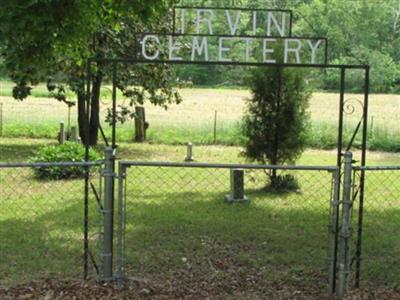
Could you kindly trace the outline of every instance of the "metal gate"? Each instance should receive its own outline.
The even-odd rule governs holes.
[[[397,286],[400,278],[400,272],[398,267],[400,264],[400,239],[399,235],[400,229],[400,166],[368,166],[364,167],[354,167],[353,172],[354,184],[353,191],[354,207],[352,232],[354,236],[351,251],[351,276],[350,281],[354,280],[357,284],[362,283],[362,286],[380,285],[389,286]],[[362,203],[357,196],[360,190],[360,177],[365,176],[365,199]],[[362,262],[361,267],[356,265],[358,262]]]
[[[127,276],[154,276],[173,267],[179,273],[190,264],[201,270],[207,270],[204,275],[193,266],[194,273],[205,278],[215,278],[220,271],[231,275],[227,269],[244,268],[241,260],[260,266],[260,272],[266,276],[265,281],[257,284],[272,285],[277,281],[282,280],[294,283],[301,278],[306,278],[321,290],[332,289],[332,285],[336,283],[336,258],[337,242],[343,244],[345,240],[338,240],[338,186],[340,176],[338,167],[302,166],[278,166],[184,163],[146,162],[131,162],[123,161],[119,163],[118,205],[118,225],[116,253],[116,277],[121,279]],[[243,171],[244,200],[249,200],[251,204],[228,205],[225,200],[230,191],[232,183],[232,170]],[[265,174],[273,171],[294,179],[290,192],[273,191],[266,188],[267,178]],[[246,276],[252,276],[252,270],[247,270]],[[269,278],[266,274],[274,274],[274,279]],[[343,232],[345,227],[341,225],[339,229]],[[237,278],[232,280],[245,280],[245,278]]]

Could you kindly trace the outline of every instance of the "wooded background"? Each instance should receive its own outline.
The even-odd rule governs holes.
[[[328,37],[329,43],[328,62],[332,64],[371,64],[372,92],[387,93],[400,91],[400,50],[400,0],[356,0],[352,1],[334,0],[241,0],[233,1],[202,1],[182,0],[179,4],[194,6],[216,6],[223,7],[230,6],[252,8],[280,8],[293,10],[293,36],[319,36]],[[227,72],[226,67],[214,66],[180,66],[177,70],[177,77],[198,84],[209,86],[215,85],[232,85],[237,86],[246,85],[247,77],[243,75],[244,70],[236,67]],[[324,90],[333,90],[337,88],[339,80],[337,72],[327,72],[315,71],[308,74],[312,87]],[[349,91],[361,91],[363,87],[363,72],[353,72],[347,80]],[[225,19],[220,21],[226,23]]]

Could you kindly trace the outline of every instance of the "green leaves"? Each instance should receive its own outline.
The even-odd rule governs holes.
[[[251,160],[276,165],[292,162],[300,156],[304,149],[306,144],[306,131],[308,127],[309,117],[307,110],[310,93],[306,90],[303,71],[299,69],[285,69],[277,67],[275,68],[259,68],[253,71],[253,75],[251,82],[252,98],[247,101],[247,110],[243,122],[243,133],[247,138],[244,155]]]
[[[32,162],[83,162],[85,158],[85,148],[81,144],[70,142],[68,142],[62,145],[50,146],[46,146],[40,149],[36,155],[29,160]],[[48,179],[52,180],[76,178],[84,177],[85,171],[85,167],[53,167],[46,167],[34,168],[35,176],[39,179]],[[101,156],[92,149],[89,152],[89,159],[92,161],[100,160]]]

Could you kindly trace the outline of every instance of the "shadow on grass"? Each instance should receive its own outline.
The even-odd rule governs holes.
[[[23,144],[5,143],[0,140],[0,162],[25,162],[33,155],[42,147],[49,144],[48,142],[41,144],[39,143],[35,144],[31,143]]]
[[[229,280],[245,280],[249,276],[255,276],[257,285],[268,285],[283,282],[303,288],[315,287],[316,282],[321,292],[325,287],[329,213],[328,201],[325,206],[312,207],[296,205],[310,195],[298,194],[271,194],[262,190],[253,189],[247,192],[252,201],[249,205],[227,205],[224,201],[225,192],[183,192],[157,193],[148,191],[143,195],[131,190],[127,195],[126,228],[126,242],[125,247],[127,275],[168,278],[183,273],[187,277],[198,276],[206,280],[214,280],[216,276],[228,276]],[[82,268],[82,222],[83,208],[81,199],[77,199],[69,204],[64,205],[30,219],[25,218],[17,219],[9,218],[0,222],[0,281],[13,281],[43,277],[80,277]],[[385,259],[381,259],[373,272],[365,272],[366,276],[375,276],[367,280],[395,284],[400,272],[395,266],[398,265],[398,239],[392,237],[385,240]],[[366,242],[364,248],[379,249],[383,242],[378,239]],[[375,222],[382,224],[382,220],[371,215],[366,223],[373,228]],[[396,218],[396,213],[387,214],[387,218]]]
[[[128,193],[127,204],[126,257],[128,264],[127,269],[133,274],[138,273],[150,275],[156,275],[160,272],[167,274],[187,267],[187,264],[182,262],[182,258],[190,263],[190,267],[210,273],[210,261],[222,261],[226,268],[239,269],[247,273],[261,272],[260,276],[269,281],[281,281],[305,284],[311,284],[316,280],[324,285],[328,239],[328,207],[322,207],[318,210],[292,208],[283,204],[279,208],[269,194],[261,191],[248,193],[252,201],[250,205],[237,204],[231,205],[224,203],[224,193],[208,193],[204,196],[197,193],[187,192],[148,194],[142,198]],[[283,196],[274,194],[275,200]]]
[[[83,198],[79,198],[70,203],[58,203],[57,207],[53,202],[51,210],[47,209],[45,213],[40,212],[40,207],[36,207],[32,198],[32,209],[38,213],[33,217],[24,217],[24,210],[10,212],[5,211],[1,213],[8,213],[7,219],[0,215],[0,238],[0,284],[14,284],[18,282],[47,278],[58,278],[62,279],[71,278],[82,278],[83,262]],[[97,218],[94,206],[90,210],[91,217],[90,226]],[[97,227],[92,227],[90,231],[94,240]],[[90,247],[94,248],[94,241]]]

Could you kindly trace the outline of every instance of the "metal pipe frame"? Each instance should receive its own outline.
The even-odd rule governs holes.
[[[340,236],[339,244],[340,249],[338,261],[338,273],[337,294],[340,299],[342,299],[347,291],[349,275],[350,275],[350,260],[351,225],[351,219],[352,199],[351,195],[352,187],[352,163],[353,157],[351,152],[346,152],[344,162],[344,173],[342,197],[342,205],[341,226],[339,234]]]
[[[358,70],[364,70],[365,74],[364,100],[363,117],[363,128],[361,154],[361,167],[365,167],[366,161],[368,104],[369,88],[370,79],[369,78],[370,65],[332,64],[295,64],[291,63],[287,64],[281,63],[276,64],[272,63],[224,62],[213,61],[209,62],[201,61],[179,61],[157,60],[151,61],[142,59],[130,58],[125,59],[123,58],[92,58],[88,60],[88,72],[87,76],[88,80],[87,86],[88,96],[88,115],[90,104],[90,86],[91,70],[90,65],[93,63],[109,63],[113,64],[113,107],[115,109],[117,100],[116,98],[117,64],[158,64],[181,65],[216,65],[239,66],[270,67],[297,68],[305,68],[336,69],[340,70],[340,102],[338,128],[337,163],[337,167],[331,167],[323,166],[319,167],[307,166],[273,166],[222,164],[172,163],[132,162],[122,161],[121,164],[126,167],[133,166],[175,167],[206,168],[234,168],[238,167],[246,169],[270,169],[293,170],[319,170],[334,171],[339,169],[339,175],[342,163],[343,135],[343,127],[344,120],[343,116],[345,87],[345,74],[347,69]],[[365,181],[365,175],[363,171],[360,177],[360,203],[357,242],[356,269],[356,286],[359,286],[361,261],[362,229],[362,221]],[[115,111],[113,113],[112,148],[116,149]],[[336,252],[334,257],[336,265],[338,252],[336,240]],[[338,191],[337,195],[340,194],[341,189],[339,181]],[[336,290],[336,280],[333,283],[333,290]],[[339,219],[339,211],[335,216]],[[339,224],[338,220],[333,224]],[[335,272],[334,279],[337,276]],[[327,48],[325,52],[327,56]]]
[[[173,10],[180,9],[191,9],[195,10],[198,9],[217,10],[235,10],[248,11],[252,11],[275,12],[281,12],[286,13],[293,14],[293,12],[292,10],[284,9],[267,9],[253,8],[255,9],[250,8],[230,7],[213,7],[207,6],[209,7],[197,6],[175,6],[174,5]]]
[[[213,61],[189,61],[181,60],[177,61],[165,60],[151,60],[132,58],[90,58],[87,63],[94,63],[98,62],[107,63],[134,64],[157,64],[180,65],[218,65],[237,66],[270,67],[302,68],[329,69],[356,69],[363,70],[370,69],[368,65],[337,64],[306,64],[284,63],[267,63],[253,62]]]
[[[118,282],[122,281],[124,276],[124,229],[125,219],[124,212],[126,211],[124,208],[124,182],[126,178],[126,168],[120,161],[118,169],[118,202],[117,206],[118,212],[118,223],[117,250],[116,273],[115,275]]]
[[[33,168],[60,167],[88,167],[99,166],[103,164],[105,162],[102,160],[98,161],[82,162],[53,162],[45,163],[47,162],[40,163],[42,162],[34,163],[0,163],[0,169],[3,168]]]
[[[86,167],[85,173],[84,188],[84,218],[83,225],[84,237],[83,270],[83,274],[84,280],[88,280],[88,273],[89,251],[89,239],[88,235],[89,227],[89,207],[89,168]],[[89,139],[90,130],[89,126],[90,120],[91,93],[91,80],[92,76],[91,63],[88,59],[86,66],[86,77],[84,78],[83,89],[87,88],[86,89],[86,94],[85,109],[86,113],[85,126],[85,162],[89,161]]]
[[[123,167],[127,168],[135,166],[150,167],[163,167],[186,168],[206,168],[229,169],[233,169],[237,168],[242,169],[259,169],[263,170],[267,169],[274,170],[313,171],[327,171],[329,172],[336,171],[338,168],[334,166],[305,166],[295,165],[291,166],[287,165],[283,166],[270,165],[236,164],[225,164],[205,163],[201,163],[169,162],[157,162],[135,161],[120,161],[120,163]]]
[[[304,36],[293,36],[290,34],[286,36],[274,35],[269,35],[268,37],[262,36],[247,35],[239,34],[232,35],[228,34],[204,34],[200,33],[196,34],[187,33],[181,34],[183,33],[170,33],[150,32],[141,32],[136,34],[138,36],[153,35],[157,35],[161,37],[163,36],[186,37],[215,37],[230,38],[234,37],[239,38],[251,38],[259,40],[267,38],[271,38],[280,40],[287,39],[311,40],[322,40],[327,41],[326,37]]]
[[[339,202],[340,202],[341,180],[342,159],[343,153],[342,154],[343,145],[344,109],[345,77],[345,68],[340,68],[340,90],[339,109],[338,132],[337,153],[337,157],[338,179],[336,183],[337,186],[335,188],[337,191],[334,196],[336,198],[332,201],[339,204],[333,207],[335,220],[332,220],[333,226],[334,226],[335,236],[334,244],[332,245],[334,254],[332,258],[333,260],[333,267],[329,270],[333,272],[333,273],[329,283],[331,295],[333,295],[336,289],[337,268],[338,250],[338,244],[339,236],[338,238],[339,228],[340,207]]]
[[[353,168],[355,171],[396,171],[400,170],[400,166],[363,166],[365,167],[359,166],[357,166]]]
[[[339,197],[340,189],[340,167],[337,167],[337,170],[332,172],[332,196],[330,206],[330,212],[329,235],[330,235],[329,239],[328,266],[328,295],[332,295],[335,293],[336,283],[337,262],[337,258],[338,230],[339,215],[340,195]]]
[[[361,169],[360,184],[359,204],[358,225],[356,253],[355,287],[358,288],[360,287],[361,268],[362,243],[363,225],[363,211],[365,195],[365,171]],[[370,68],[368,65],[365,71],[364,96],[363,119],[362,144],[361,163],[361,167],[366,167],[366,153],[368,130],[368,107],[369,99],[370,77]]]
[[[114,166],[113,154],[114,150],[110,147],[105,150],[105,164],[103,172],[104,182],[104,198],[103,209],[102,211],[104,220],[103,225],[103,230],[104,234],[103,238],[102,257],[102,271],[100,277],[100,281],[113,281],[113,233],[114,229],[113,222],[114,206],[113,202],[114,194],[114,177],[115,177],[113,168]]]

